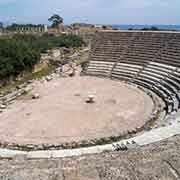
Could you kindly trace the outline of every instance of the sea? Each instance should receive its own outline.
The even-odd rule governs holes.
[[[127,30],[131,28],[134,29],[141,29],[146,28],[157,27],[158,29],[165,30],[173,30],[180,31],[180,25],[112,25],[113,27],[121,30]]]

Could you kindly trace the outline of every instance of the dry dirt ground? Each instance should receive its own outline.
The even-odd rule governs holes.
[[[176,136],[167,140],[140,148],[126,151],[106,153],[96,155],[92,155],[73,158],[68,158],[45,160],[26,160],[20,159],[10,160],[0,159],[0,177],[4,180],[4,179],[15,180],[179,180],[180,178],[180,136]]]
[[[56,144],[66,142],[77,141],[112,136],[130,130],[143,126],[148,119],[153,110],[153,103],[150,97],[140,90],[129,85],[107,79],[103,79],[96,77],[81,77],[77,76],[72,78],[56,78],[49,82],[43,83],[37,83],[33,91],[25,97],[18,100],[7,108],[0,116],[0,142],[11,142],[19,144],[39,144],[43,143],[48,144]],[[89,94],[93,94],[95,97],[95,104],[87,104],[85,101]],[[36,93],[40,94],[40,98],[32,101],[31,94]]]
[[[27,139],[22,138],[24,136],[34,143],[47,142],[52,140],[57,142],[65,140],[71,140],[72,136],[76,132],[69,130],[73,127],[79,128],[77,134],[80,130],[83,136],[82,126],[92,130],[99,128],[101,129],[106,125],[110,126],[105,133],[115,133],[115,130],[122,130],[122,128],[132,128],[135,126],[143,124],[145,119],[141,117],[148,117],[152,110],[153,106],[151,99],[141,91],[131,86],[118,82],[97,78],[82,77],[77,81],[79,77],[75,79],[54,79],[53,81],[43,84],[38,83],[34,91],[40,94],[40,99],[32,100],[30,94],[20,99],[10,106],[0,117],[0,138],[7,138],[11,141],[18,139],[19,142],[25,143]],[[45,159],[28,160],[18,157],[15,159],[0,159],[0,180],[92,180],[180,180],[180,136],[176,136],[161,142],[156,143],[136,149],[131,149],[127,151],[112,152],[108,152],[100,154],[77,157],[43,160]],[[89,93],[94,93],[96,98],[96,104],[86,104],[85,99]],[[68,137],[60,137],[61,132],[67,133]],[[92,134],[87,132],[86,138],[90,138]],[[109,118],[116,119],[109,124]],[[93,135],[99,135],[97,130]],[[56,134],[60,138],[55,138]],[[80,117],[84,118],[81,122]],[[104,123],[98,123],[103,120]],[[67,129],[63,131],[63,128],[69,128]],[[124,120],[126,125],[123,126]],[[80,127],[78,123],[82,123]],[[67,110],[66,106],[70,107]],[[111,131],[114,127],[114,132]],[[42,132],[45,132],[44,137]],[[63,120],[64,124],[61,122]]]

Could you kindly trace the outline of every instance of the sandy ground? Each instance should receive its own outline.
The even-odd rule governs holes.
[[[129,85],[107,79],[103,79],[95,77],[76,77],[72,78],[57,78],[49,82],[43,83],[45,84],[38,83],[32,93],[40,93],[40,99],[34,100],[27,97],[22,98],[9,106],[7,110],[0,114],[0,142],[12,142],[20,144],[39,144],[43,143],[50,144],[86,140],[103,137],[112,136],[143,125],[148,119],[153,109],[153,103],[150,97],[138,89]],[[85,102],[86,98],[90,94],[95,94],[95,104],[88,104]]]

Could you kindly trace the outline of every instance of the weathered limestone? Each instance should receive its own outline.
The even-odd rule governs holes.
[[[32,99],[39,99],[40,97],[41,96],[37,93],[36,93],[32,95]]]
[[[46,76],[46,79],[48,82],[52,80],[53,78],[50,76]]]
[[[2,104],[1,106],[0,104],[0,109],[6,109],[7,107],[7,106]]]
[[[90,103],[91,104],[95,102],[95,96],[93,95],[88,95],[87,100],[86,98],[86,103]]]

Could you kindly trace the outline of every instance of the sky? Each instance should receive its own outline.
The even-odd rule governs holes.
[[[65,24],[68,24],[76,22],[83,22],[97,24],[169,24],[180,24],[180,0],[0,0],[0,21],[11,23],[13,22],[20,23],[33,23],[40,24],[38,23],[48,24],[48,18],[53,14],[57,14],[61,15],[64,19]]]

